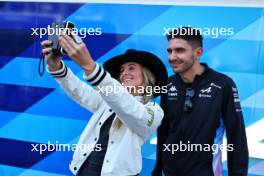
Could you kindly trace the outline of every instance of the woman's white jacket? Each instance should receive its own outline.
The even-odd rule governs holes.
[[[47,71],[54,76],[59,85],[62,87],[69,97],[88,110],[94,113],[92,116],[80,137],[79,141],[77,146],[85,145],[96,146],[101,126],[106,120],[110,116],[115,113],[123,123],[120,129],[113,128],[113,122],[110,129],[108,145],[102,168],[101,175],[104,176],[125,176],[139,174],[142,168],[142,162],[141,147],[144,143],[153,133],[157,129],[160,124],[164,114],[163,111],[157,103],[149,102],[145,104],[141,103],[142,97],[135,97],[128,93],[125,87],[121,85],[118,81],[112,78],[109,73],[97,64],[95,70],[88,76],[84,74],[84,79],[88,81],[91,85],[91,86],[86,83],[73,74],[71,70],[62,62],[62,67],[59,71],[51,72],[47,66]],[[74,153],[70,166],[72,173],[76,175],[83,163],[93,150],[97,150],[97,147],[92,147],[92,149],[88,147],[86,151],[78,150],[78,146]]]

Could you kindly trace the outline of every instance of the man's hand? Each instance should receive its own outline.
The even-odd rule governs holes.
[[[61,64],[60,62],[61,56],[56,55],[52,52],[52,48],[50,48],[50,47],[52,43],[52,42],[48,40],[44,40],[46,41],[41,42],[42,52],[49,67],[50,72],[51,71],[55,71],[60,69]]]
[[[96,65],[91,56],[85,44],[82,42],[78,44],[70,37],[66,35],[61,35],[59,38],[59,43],[61,46],[66,52],[69,57],[73,60],[80,66],[84,69],[85,73],[88,75],[95,69]]]

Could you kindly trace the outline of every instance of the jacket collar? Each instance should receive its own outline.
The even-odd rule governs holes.
[[[201,63],[201,64],[204,68],[204,72],[203,70],[202,74],[198,75],[195,76],[193,83],[188,84],[184,83],[182,79],[179,74],[175,74],[178,79],[182,84],[182,85],[186,87],[187,85],[190,86],[191,84],[191,87],[195,87],[200,81],[201,80],[206,76],[211,69],[206,63]]]

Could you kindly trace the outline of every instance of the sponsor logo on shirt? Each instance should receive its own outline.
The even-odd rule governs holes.
[[[222,89],[222,87],[212,82],[210,85],[210,86],[215,87],[219,89]]]
[[[211,85],[209,88],[205,89],[201,89],[200,92],[203,93],[208,93],[208,94],[212,92],[211,87],[212,89]]]
[[[212,94],[211,94],[214,88],[221,89],[223,88],[221,86],[216,84],[217,83],[211,82],[209,87],[205,88],[206,89],[201,89],[199,94],[198,97],[203,98],[211,98],[212,96]]]
[[[212,97],[211,93],[212,91],[212,87],[211,86],[205,89],[201,89],[199,95],[197,95],[201,98],[211,98]]]
[[[168,84],[169,89],[168,87],[168,99],[177,99],[178,93],[178,91],[175,85],[171,85],[173,84],[172,83]]]

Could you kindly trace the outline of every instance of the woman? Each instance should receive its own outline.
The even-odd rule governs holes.
[[[163,111],[158,104],[149,101],[150,99],[159,95],[159,93],[147,94],[142,88],[158,86],[160,88],[167,82],[167,74],[166,69],[162,62],[153,54],[146,52],[133,50],[129,50],[124,54],[115,57],[107,61],[104,65],[104,69],[94,62],[89,52],[84,43],[77,43],[71,38],[65,35],[61,35],[59,41],[60,44],[67,53],[84,71],[83,77],[92,85],[90,86],[83,82],[76,77],[69,68],[65,66],[60,57],[53,54],[51,48],[49,47],[51,43],[47,40],[42,42],[43,53],[47,62],[47,71],[54,76],[56,80],[70,97],[83,107],[94,113],[79,139],[78,146],[83,144],[95,146],[90,150],[83,151],[75,150],[70,166],[70,170],[75,174],[81,176],[97,176],[101,175],[106,176],[120,176],[137,175],[141,172],[142,164],[141,147],[146,140],[150,137],[160,124],[163,117]],[[131,87],[135,89],[127,89]]]

